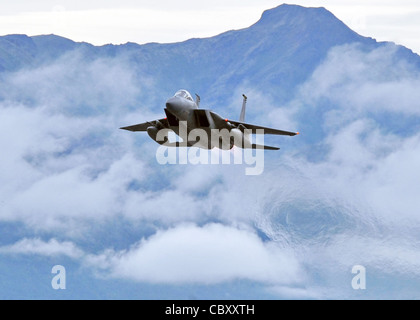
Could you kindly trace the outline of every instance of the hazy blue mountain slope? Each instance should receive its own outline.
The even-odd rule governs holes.
[[[258,89],[263,89],[275,98],[281,98],[280,102],[287,101],[297,85],[303,83],[325,57],[332,47],[344,44],[358,42],[370,49],[382,45],[369,38],[362,37],[351,30],[324,8],[303,8],[299,6],[283,5],[265,12],[257,23],[246,29],[230,31],[211,38],[201,39],[192,39],[184,42],[171,44],[150,44],[142,45],[130,44],[115,46],[111,45],[96,47],[83,43],[78,43],[54,35],[29,38],[25,36],[9,36],[0,38],[0,65],[3,70],[15,70],[22,67],[46,63],[61,56],[65,53],[77,49],[83,49],[86,60],[100,57],[127,56],[133,64],[132,67],[140,73],[154,78],[161,88],[160,92],[172,92],[176,86],[191,88],[203,95],[215,95],[218,103],[225,101],[236,87],[241,84]],[[402,55],[411,58],[407,50],[401,49]]]
[[[7,36],[0,37],[0,71],[12,71],[24,67],[29,66],[33,63],[37,53],[37,49],[36,45],[33,40],[29,37],[25,35],[9,35]]]
[[[77,63],[75,67],[67,71],[66,78],[75,77],[75,81],[85,73],[81,61],[89,67],[93,61],[101,61],[112,70],[117,60],[117,66],[122,63],[131,70],[131,79],[140,88],[146,87],[121,108],[131,110],[146,107],[150,110],[160,111],[166,98],[179,88],[186,88],[201,95],[203,99],[203,107],[210,107],[221,113],[236,117],[240,107],[240,94],[244,92],[268,97],[263,104],[275,104],[279,107],[289,104],[301,93],[302,85],[310,80],[316,70],[326,62],[333,49],[345,45],[365,53],[366,57],[371,53],[386,48],[383,55],[371,60],[369,68],[392,68],[401,65],[401,60],[410,65],[413,71],[420,69],[420,58],[409,49],[389,43],[379,43],[372,39],[360,36],[349,28],[324,8],[308,8],[292,5],[282,5],[263,13],[260,20],[248,28],[226,32],[210,38],[188,40],[180,43],[164,44],[153,43],[142,45],[132,43],[96,47],[86,43],[79,43],[54,35],[30,37],[19,35],[0,37],[0,69],[4,72],[22,69],[52,66],[57,60]],[[318,124],[322,122],[326,114],[337,107],[337,102],[330,99],[314,101],[309,99],[310,94],[306,94],[305,105],[298,109],[300,123],[311,122],[305,126],[311,137],[317,139],[326,134]],[[75,102],[74,111],[80,114],[95,114],[107,109],[94,101],[79,106]],[[401,132],[407,129],[395,117],[381,118],[376,114],[376,120],[390,126],[395,122]],[[267,107],[263,105],[254,105],[248,110],[251,117],[258,119]],[[15,92],[16,99],[22,99],[16,89],[4,87],[0,89],[0,98]],[[337,62],[330,74],[339,72],[343,68]],[[416,128],[411,118],[407,118],[411,128]],[[383,57],[387,58],[386,66],[380,63]],[[365,95],[353,87],[354,94]],[[51,91],[43,97],[57,95]],[[384,53],[393,51],[392,58]],[[35,89],[38,84],[27,84]],[[386,76],[391,79],[395,71]],[[342,54],[353,52],[350,48]],[[97,88],[94,80],[90,85]]]
[[[77,43],[69,39],[53,35],[42,35],[32,37],[33,40],[38,49],[38,53],[36,57],[37,63],[41,64],[46,62],[44,61],[51,61],[58,58],[67,52],[77,49],[82,49],[86,50],[86,55],[94,55],[95,51],[94,46],[86,43]]]
[[[145,72],[159,76],[159,83],[167,84],[173,83],[174,78],[190,87],[194,87],[202,93],[218,95],[222,102],[229,96],[234,88],[240,84],[245,83],[258,89],[277,88],[269,93],[285,100],[298,83],[302,83],[326,55],[330,48],[341,44],[354,42],[373,43],[373,40],[361,37],[352,31],[325,9],[306,9],[296,6],[284,5],[265,12],[257,23],[246,29],[230,31],[214,37],[205,39],[192,39],[185,42],[173,44],[150,44],[133,48],[131,53],[138,64]]]

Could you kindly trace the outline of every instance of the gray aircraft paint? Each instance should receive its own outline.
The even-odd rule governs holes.
[[[200,98],[198,94],[195,102],[189,92],[185,90],[179,90],[175,95],[167,100],[165,110],[166,118],[151,121],[131,126],[119,128],[126,130],[136,132],[142,132],[146,131],[153,140],[162,145],[170,147],[189,147],[193,146],[205,149],[219,148],[224,150],[228,150],[236,146],[240,148],[247,149],[279,150],[279,148],[264,145],[252,144],[250,140],[250,134],[266,134],[292,136],[299,134],[298,132],[292,132],[275,129],[249,124],[244,122],[245,116],[247,97],[243,94],[243,103],[239,121],[227,120],[211,110],[203,109],[199,109]],[[200,135],[207,134],[207,139],[199,139],[192,141],[186,139],[182,142],[170,142],[167,138],[162,138],[162,134],[157,134],[165,129],[165,137],[169,131],[174,131],[179,137],[182,131],[183,138],[197,135],[192,133],[200,132]]]

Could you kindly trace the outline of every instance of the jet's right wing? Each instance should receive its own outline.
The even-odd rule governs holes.
[[[236,121],[228,120],[230,123],[242,129],[241,132],[244,128],[252,131],[254,134],[256,130],[263,130],[265,135],[266,134],[279,135],[291,136],[295,136],[299,134],[299,132],[292,132],[275,129],[265,127]]]

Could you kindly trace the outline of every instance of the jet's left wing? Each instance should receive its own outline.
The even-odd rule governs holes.
[[[159,123],[163,125],[165,129],[166,128],[169,128],[168,120],[165,118],[166,119],[162,119],[151,121],[131,126],[119,128],[121,129],[135,132],[142,131],[147,131],[147,128],[152,126],[157,127],[159,127]]]
[[[299,132],[292,132],[274,129],[256,125],[244,123],[245,122],[241,122],[229,120],[228,121],[242,131],[244,131],[244,129],[252,130],[253,133],[256,133],[256,130],[263,130],[265,135],[266,134],[278,135],[291,136],[295,136],[299,134]]]

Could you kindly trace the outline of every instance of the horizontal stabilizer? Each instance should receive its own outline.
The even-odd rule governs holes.
[[[281,149],[277,147],[273,147],[264,145],[253,144],[252,147],[252,149],[265,150],[271,150],[276,151]]]

